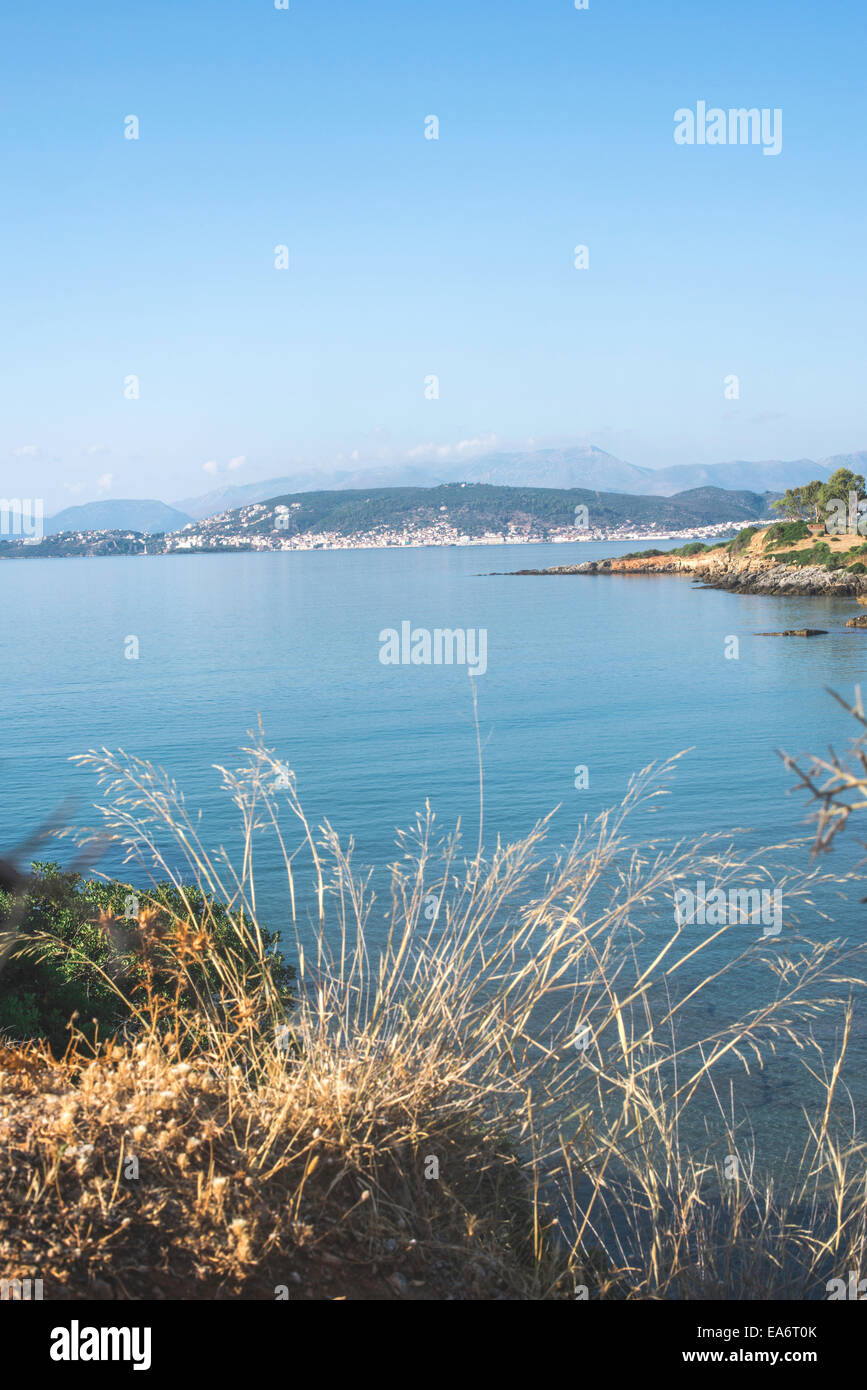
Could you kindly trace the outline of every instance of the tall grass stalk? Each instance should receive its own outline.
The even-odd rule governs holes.
[[[665,792],[675,759],[634,777],[621,805],[581,825],[572,843],[551,850],[555,822],[550,816],[517,841],[463,851],[460,828],[443,832],[429,806],[400,834],[384,891],[330,824],[309,825],[294,779],[256,730],[237,769],[219,769],[240,818],[240,853],[210,848],[171,778],[138,758],[99,749],[78,759],[100,779],[103,824],[141,874],[199,887],[229,907],[239,947],[213,960],[221,984],[166,1027],[165,1008],[146,988],[130,1002],[136,1027],[89,1060],[73,1041],[69,1058],[78,1088],[98,1085],[107,1120],[80,1122],[97,1153],[111,1130],[113,1156],[100,1201],[113,1219],[130,1220],[130,1191],[116,1178],[118,1152],[151,1148],[177,1195],[175,1258],[188,1240],[192,1265],[242,1289],[304,1258],[311,1281],[318,1251],[352,1297],[360,1281],[400,1257],[415,1280],[392,1273],[398,1295],[449,1285],[465,1297],[823,1298],[825,1279],[862,1268],[867,1214],[866,1150],[854,1121],[847,1123],[842,1071],[864,969],[858,949],[806,930],[830,881],[815,865],[785,868],[784,857],[807,859],[797,842],[741,856],[732,836],[698,835],[670,844],[630,835]],[[824,1096],[818,1110],[804,1114],[802,1149],[784,1187],[765,1170],[738,1106],[736,1072],[755,1073],[778,1051],[807,1071]],[[714,888],[782,888],[788,916],[783,937],[763,940],[754,927],[679,925],[673,910],[675,891],[699,880]],[[298,968],[296,1000],[287,1014],[272,981],[256,883],[262,864],[285,873],[285,920],[277,921]],[[213,949],[178,913],[159,939],[186,984],[192,962]],[[176,1171],[154,1096],[176,1095],[175,1126],[209,1124]],[[729,998],[748,971],[753,1005],[722,1019],[704,1010],[704,1000]],[[824,1057],[813,1033],[817,1018],[834,1010],[840,1017],[840,1050]],[[105,1092],[110,1074],[129,1114],[111,1117]],[[26,1201],[53,1202],[47,1170]],[[256,1201],[237,1186],[238,1164]]]

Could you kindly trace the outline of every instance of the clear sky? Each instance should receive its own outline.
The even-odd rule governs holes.
[[[863,82],[867,15],[862,0],[591,1],[585,11],[564,0],[292,0],[286,12],[269,0],[36,0],[3,7],[0,36],[3,202],[0,493],[44,497],[51,508],[101,495],[176,498],[308,467],[346,466],[347,459],[422,457],[426,449],[590,442],[641,465],[823,455],[867,448],[864,408],[867,83]],[[774,158],[755,146],[677,146],[673,112],[697,104],[782,109],[783,151]],[[573,268],[575,245],[589,246],[589,270]],[[725,400],[723,381],[737,374],[741,398]],[[276,245],[289,246],[290,269],[274,268]],[[439,117],[439,140],[424,139],[426,116]],[[425,399],[425,377],[439,376],[439,399]],[[128,115],[139,117],[140,139],[123,136]],[[124,381],[139,378],[140,399],[125,399]]]

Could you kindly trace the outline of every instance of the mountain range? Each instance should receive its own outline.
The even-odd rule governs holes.
[[[428,462],[402,466],[369,464],[351,470],[305,471],[246,484],[224,485],[199,496],[184,498],[171,507],[158,500],[108,499],[66,508],[46,521],[45,532],[115,529],[151,533],[176,531],[192,520],[197,521],[252,504],[304,493],[390,488],[427,488],[454,482],[482,483],[494,486],[587,490],[647,497],[670,497],[700,488],[778,495],[790,487],[817,478],[824,482],[837,467],[844,466],[858,472],[867,472],[867,451],[816,459],[747,461],[737,460],[708,465],[676,465],[656,470],[632,464],[592,445],[518,452],[493,452],[457,463]]]
[[[667,496],[705,486],[762,493],[777,493],[815,478],[825,481],[839,465],[863,472],[867,466],[867,451],[817,460],[812,459],[751,461],[737,460],[708,465],[678,465],[657,469],[634,465],[591,445],[510,453],[489,453],[461,463],[433,463],[399,467],[378,465],[328,472],[307,472],[275,477],[256,483],[224,486],[197,497],[177,501],[177,507],[197,520],[224,511],[284,495],[324,490],[393,487],[428,487],[450,482],[479,482],[499,486],[582,488],[647,496]]]

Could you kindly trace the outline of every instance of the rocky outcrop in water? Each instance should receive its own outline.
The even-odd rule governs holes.
[[[687,576],[700,583],[701,587],[747,593],[787,596],[850,596],[867,595],[867,577],[844,569],[831,570],[820,566],[783,564],[753,547],[734,555],[722,547],[718,550],[692,556],[653,556],[642,558],[612,558],[538,570],[521,570],[513,573],[526,576],[617,575],[675,574]]]

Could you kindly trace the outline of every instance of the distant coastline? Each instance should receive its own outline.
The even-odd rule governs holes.
[[[133,517],[106,527],[103,516],[87,527],[54,529],[48,520],[48,532],[0,527],[0,556],[47,557],[223,552],[229,550],[261,551],[367,549],[519,544],[673,540],[697,537],[716,539],[750,523],[762,524],[768,519],[771,496],[704,487],[666,498],[586,490],[456,483],[429,488],[406,487],[359,490],[335,490],[284,495],[217,514],[160,532]]]
[[[568,528],[553,530],[548,535],[485,533],[473,536],[455,532],[451,536],[420,534],[408,536],[400,533],[344,536],[331,533],[316,533],[295,537],[283,537],[272,543],[262,537],[226,539],[220,542],[190,541],[181,532],[162,537],[127,532],[102,531],[82,533],[63,533],[37,541],[0,542],[0,559],[35,558],[88,558],[110,556],[147,557],[161,555],[252,553],[385,549],[441,548],[527,544],[560,544],[594,542],[655,541],[724,538],[732,535],[737,528],[728,523],[677,530],[654,528]]]

